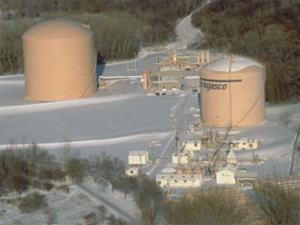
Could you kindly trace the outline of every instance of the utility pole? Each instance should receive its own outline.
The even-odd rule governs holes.
[[[178,132],[176,132],[175,140],[176,144],[177,152],[178,162],[177,162],[178,164],[177,168],[178,166],[178,171],[179,171],[181,167],[180,156],[179,140]]]
[[[289,174],[291,177],[292,173],[294,164],[294,159],[297,146],[298,139],[300,132],[300,126],[299,124],[298,130],[296,136],[296,138],[294,143],[292,155],[290,168],[289,170]]]
[[[191,158],[190,151],[188,151],[188,169],[190,173],[191,171]]]
[[[155,48],[155,63],[158,64],[159,62],[158,54],[158,50],[159,49]]]
[[[154,160],[153,149],[153,145],[151,143],[151,156],[153,162]]]
[[[126,73],[128,77],[129,75],[129,67],[127,62],[126,69]]]
[[[135,72],[137,69],[137,61],[136,56],[137,58],[136,53],[135,51],[134,53],[134,57],[135,61],[134,59],[135,65]]]

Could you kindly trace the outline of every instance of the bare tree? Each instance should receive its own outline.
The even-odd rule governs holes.
[[[78,182],[82,182],[83,178],[83,168],[82,164],[80,160],[75,158],[70,158],[65,165],[65,169],[66,175],[70,177],[73,181]]]
[[[139,189],[135,196],[135,200],[137,205],[141,211],[144,224],[148,224],[150,225],[154,224],[156,219],[159,212],[162,208],[162,204],[164,199],[164,196],[160,187],[156,184],[155,180],[151,180],[147,177],[142,177],[139,184]]]
[[[71,145],[70,141],[66,141],[66,140],[62,142],[62,148],[60,154],[60,159],[63,163],[67,163],[70,158],[72,157],[71,154]]]

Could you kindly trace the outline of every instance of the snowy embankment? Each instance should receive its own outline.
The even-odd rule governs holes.
[[[169,136],[170,132],[164,132],[160,133],[152,133],[140,134],[128,136],[124,136],[116,138],[98,139],[80,141],[64,142],[65,141],[60,142],[44,143],[38,143],[38,146],[45,149],[49,150],[56,149],[63,149],[64,145],[69,143],[72,147],[73,148],[93,147],[108,146],[114,145],[117,144],[124,144],[140,140],[149,141],[153,140],[153,136],[157,137],[155,138],[163,139]],[[33,144],[15,144],[11,143],[13,144],[1,145],[0,146],[0,150],[3,150],[7,148],[20,149],[28,147],[29,147]]]

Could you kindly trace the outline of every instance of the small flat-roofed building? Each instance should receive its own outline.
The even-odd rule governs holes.
[[[234,166],[230,165],[226,165],[226,166],[222,168],[222,169],[217,172],[216,173],[216,183],[219,185],[234,185],[236,184],[235,173],[237,172],[238,168]]]
[[[177,164],[178,164],[178,160],[180,160],[180,164],[188,164],[189,159],[187,158],[189,157],[187,153],[179,153],[179,157],[178,158],[178,153],[173,153],[172,158],[172,163]]]
[[[261,142],[255,139],[249,138],[242,138],[239,140],[230,141],[230,145],[232,148],[232,149],[236,150],[240,149],[245,150],[253,149],[257,149],[261,146]]]
[[[181,79],[182,75],[180,69],[176,68],[178,67],[170,66],[164,66],[166,67],[161,67],[159,72],[155,73],[152,73],[150,77],[151,77],[151,87],[157,90],[165,90],[163,91],[169,90],[180,89],[181,87]]]
[[[201,141],[199,140],[197,141],[184,141],[182,147],[182,151],[185,153],[190,153],[191,158],[192,157],[194,156],[194,152],[196,151],[200,151],[201,149]]]
[[[157,184],[161,187],[165,187],[163,186],[167,185],[171,188],[187,188],[192,187],[194,188],[199,187],[201,186],[203,181],[202,179],[202,175],[200,174],[159,174],[156,176],[156,180]]]
[[[147,164],[147,163],[149,160],[149,153],[146,151],[130,151],[128,157],[128,164],[131,165],[143,165]]]
[[[236,185],[239,186],[252,186],[256,182],[258,175],[258,173],[254,172],[249,172],[245,169],[240,169],[235,173]]]
[[[134,176],[132,177],[137,176],[140,174],[140,169],[137,167],[129,167],[131,168],[127,168],[125,172],[126,175],[129,176]]]

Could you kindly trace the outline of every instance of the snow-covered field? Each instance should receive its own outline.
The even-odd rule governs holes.
[[[61,149],[64,141],[70,142],[74,149],[81,150],[81,154],[84,156],[86,152],[99,153],[102,151],[118,156],[124,155],[123,160],[129,150],[149,149],[149,143],[152,141],[161,141],[169,136],[171,128],[170,110],[177,102],[181,95],[171,95],[160,97],[148,95],[141,91],[138,83],[131,83],[129,89],[134,90],[130,93],[110,96],[95,96],[91,98],[69,101],[45,103],[37,103],[31,102],[25,105],[15,106],[6,104],[0,107],[0,114],[1,144],[3,149],[8,144],[21,145],[35,142],[48,149]],[[11,94],[18,90],[18,86],[10,88]],[[1,89],[0,94],[6,91],[5,89]]]

